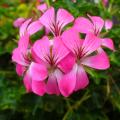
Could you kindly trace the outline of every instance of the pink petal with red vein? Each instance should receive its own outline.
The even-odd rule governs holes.
[[[74,20],[74,18],[69,12],[64,9],[60,8],[57,13],[57,19],[56,17],[57,21],[55,22],[59,24],[57,25],[61,28],[62,28],[66,25],[70,23]]]
[[[43,96],[44,95],[46,90],[45,87],[45,82],[44,81],[40,82],[42,81],[38,81],[32,80],[32,89],[33,93],[34,93],[38,95]]]
[[[29,65],[25,62],[25,61],[23,57],[22,53],[21,53],[19,48],[15,48],[13,51],[12,56],[12,61],[17,63],[18,64],[25,66]]]
[[[108,38],[101,39],[102,41],[102,45],[114,51],[115,49],[114,44],[112,39]]]
[[[79,65],[77,71],[76,82],[75,91],[79,91],[77,90],[83,89],[89,84],[89,80],[85,71],[83,67]]]
[[[86,36],[82,46],[82,51],[83,49],[82,54],[86,56],[87,55],[88,55],[93,52],[97,50],[101,45],[101,39],[97,37],[93,34],[92,33],[88,33]]]
[[[93,23],[92,25],[91,21],[84,17],[78,17],[75,21],[73,28],[77,30],[78,32],[82,33],[86,33],[93,32],[91,33],[95,32],[93,30]]]
[[[48,37],[44,36],[46,37],[44,37],[41,39],[36,41],[33,46],[32,49],[32,54],[35,54],[35,57],[37,54],[38,58],[39,58],[45,62],[47,62],[45,58],[48,57],[48,56],[50,52],[50,43]]]
[[[72,29],[68,29],[70,30],[65,30],[67,31],[63,32],[62,36],[62,40],[64,44],[65,44],[67,48],[75,54],[75,51],[79,50],[77,49],[80,48],[83,42],[82,41],[79,37],[79,34],[76,30]]]
[[[21,36],[19,42],[18,40],[18,44],[19,50],[25,53],[27,53],[27,50],[29,46],[30,38],[29,34],[26,33],[25,35]]]
[[[29,19],[25,21],[20,27],[20,36],[22,36],[27,32],[27,28],[30,23],[32,19]]]
[[[47,77],[48,73],[47,69],[44,65],[32,62],[29,68],[30,74],[32,78],[32,80],[39,81],[44,81]]]
[[[65,58],[63,57],[65,57],[69,54],[69,50],[67,49],[63,43],[63,42],[61,38],[62,37],[55,37],[54,40],[53,47],[52,51],[55,59],[57,59],[57,62],[61,61],[61,60]]]
[[[81,62],[81,64],[85,65],[92,68],[99,69],[104,69],[102,70],[107,69],[110,67],[109,60],[109,59],[106,53],[101,49],[99,51],[98,49],[98,54],[96,55],[84,58]]]
[[[48,29],[52,32],[54,32],[51,30],[55,29],[53,27],[53,24],[55,24],[55,11],[53,7],[49,8],[39,19],[41,24],[42,24]]]
[[[37,32],[43,28],[43,26],[40,22],[39,20],[33,22],[28,26],[27,30],[30,35],[32,35]]]
[[[96,16],[92,16],[88,15],[88,16],[92,21],[94,26],[94,30],[97,30],[99,33],[101,31],[104,25],[104,20],[100,17]]]

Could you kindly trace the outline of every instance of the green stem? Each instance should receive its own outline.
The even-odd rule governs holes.
[[[88,91],[87,91],[80,100],[75,103],[77,104],[74,104],[72,108],[75,109],[76,109],[85,101],[91,96],[89,94],[88,96]]]
[[[110,5],[109,3],[108,11],[111,12],[112,11],[112,7],[114,0],[111,0]]]
[[[45,0],[48,6],[49,9],[50,6],[50,1],[49,0]]]
[[[64,116],[63,115],[63,119],[61,120],[67,120],[67,118],[70,112],[74,111],[72,110],[79,108],[77,107],[81,107],[79,106],[91,96],[87,93],[89,92],[87,91],[80,100],[79,100],[75,103],[76,104],[70,105],[69,99],[65,99],[66,101],[66,102],[68,109]]]

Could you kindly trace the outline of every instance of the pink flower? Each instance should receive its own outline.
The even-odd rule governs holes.
[[[13,62],[16,62],[17,63],[16,68],[16,72],[17,70],[18,75],[23,76],[24,76],[23,81],[26,88],[27,92],[31,92],[32,91],[37,94],[41,96],[44,95],[45,91],[45,83],[43,82],[39,82],[39,83],[35,81],[32,80],[32,78],[30,70],[33,64],[36,64],[32,61],[31,52],[26,46],[28,46],[28,45],[27,41],[29,40],[27,35],[23,36],[25,37],[22,37],[20,41],[22,42],[13,52],[12,58]],[[43,67],[42,71],[45,72],[44,68]],[[25,44],[22,43],[24,42]]]
[[[109,0],[102,0],[102,4],[106,7],[108,4]]]
[[[48,7],[46,3],[44,3],[37,6],[38,11],[39,9],[43,14],[48,8]]]
[[[101,32],[104,25],[104,21],[101,17],[95,16],[89,16],[89,19],[88,19],[84,17],[78,17],[75,21],[73,28],[78,31],[78,32],[87,34],[88,33],[93,33],[95,36],[100,37],[100,32]],[[103,41],[102,45],[103,46],[107,47],[112,50],[115,50],[114,45],[112,39],[107,40],[109,39],[108,38],[104,38],[104,40],[102,40],[102,38],[101,37],[102,43]],[[111,26],[112,26],[110,22],[108,24],[108,20],[106,24],[105,22],[105,28],[111,28]],[[104,43],[105,41],[105,45]]]
[[[22,36],[26,34],[27,33],[30,35],[32,35],[37,32],[43,28],[43,25],[38,21],[40,20],[32,21],[32,19],[29,19],[27,20],[21,25],[19,34],[21,35],[19,36]]]
[[[72,2],[76,3],[78,1],[76,0],[72,0]]]
[[[19,27],[19,34],[20,38],[18,42],[18,47],[13,50],[12,57],[12,61],[16,63],[16,71],[19,76],[23,76],[23,81],[27,92],[32,92],[36,94],[41,96],[45,94],[45,93],[58,95],[61,94],[66,97],[70,96],[74,92],[85,88],[89,84],[89,80],[85,71],[85,67],[88,67],[96,69],[103,70],[109,68],[109,60],[107,55],[102,48],[104,46],[114,50],[113,41],[109,38],[100,38],[100,33],[103,27],[107,30],[112,28],[112,24],[109,20],[104,21],[102,18],[95,16],[89,16],[89,20],[83,17],[80,17],[76,19],[73,27],[69,29],[64,31],[63,28],[70,23],[73,22],[74,18],[69,12],[62,8],[58,9],[57,13],[55,15],[55,9],[52,7],[48,9],[46,4],[41,4],[43,5],[37,8],[42,11],[42,15],[38,20],[32,21],[32,19],[19,19],[14,22],[14,26]],[[43,28],[45,26],[45,30],[52,33],[53,37],[50,39],[45,35],[40,39],[35,41],[34,43],[30,40],[31,36]],[[79,32],[85,34],[85,39],[80,39]]]
[[[46,92],[49,94],[54,94],[59,95],[61,90],[61,87],[59,86],[59,82],[62,77],[63,77],[65,73],[69,72],[72,68],[75,61],[73,54],[69,52],[67,48],[64,46],[60,37],[55,37],[53,41],[49,41],[48,37],[43,37],[42,39],[35,42],[32,48],[32,52],[35,59],[36,59],[37,63],[32,65],[31,73],[33,77],[33,81],[39,82],[44,81],[46,82]],[[42,70],[43,68],[45,69],[47,70],[46,74],[44,74]],[[44,78],[40,76],[45,76],[43,75],[47,76],[48,77]],[[43,67],[42,69],[41,66]],[[54,43],[51,43],[52,42]]]
[[[18,47],[14,49],[12,56],[12,61],[18,64],[16,66],[16,71],[20,76],[24,76],[24,77],[23,81],[26,88],[27,92],[31,92],[32,91],[37,94],[39,95],[43,95],[45,92],[45,83],[43,82],[36,83],[35,81],[32,81],[32,77],[30,71],[32,65],[34,64],[33,59],[31,53],[31,47],[32,45],[30,41],[30,35],[31,35],[39,30],[40,28],[38,30],[39,22],[39,20],[37,23],[37,21],[30,23],[31,21],[31,19],[26,20],[21,26],[20,29],[20,39],[18,43]],[[46,71],[44,69],[44,67],[42,71]],[[40,88],[37,87],[39,86]],[[38,26],[36,26],[37,24]]]
[[[65,26],[70,23],[74,20],[74,18],[69,12],[64,9],[60,8],[57,13],[57,15],[55,15],[55,11],[53,7],[50,8],[41,16],[39,20],[40,20],[40,21],[46,28],[52,32],[54,36],[58,36],[61,35],[62,30],[64,27]]]
[[[97,37],[99,35],[104,25],[104,20],[100,17],[96,16],[92,16],[88,15],[89,19],[88,19],[84,17],[79,17],[75,20],[74,27],[78,32],[85,33],[90,33],[88,32],[95,34]]]
[[[16,27],[20,27],[25,21],[25,19],[23,18],[19,18],[15,20],[13,24],[15,28]]]
[[[97,69],[104,69],[102,70],[109,68],[109,60],[105,52],[101,49],[98,50],[99,47],[100,49],[101,41],[98,37],[97,37],[92,34],[93,33],[88,33],[85,38],[85,40],[80,39],[79,36],[78,32],[77,32],[73,29],[72,29],[65,31],[62,35],[62,39],[67,48],[75,55],[76,59],[76,63],[71,71],[65,75],[62,79],[59,80],[59,85],[61,89],[60,90],[63,95],[67,97],[68,96],[75,91],[77,91],[86,87],[89,83],[89,81],[86,73],[84,67],[85,66]],[[96,51],[97,49],[98,51],[98,52]]]
[[[110,20],[109,19],[105,20],[105,29],[108,30],[112,28],[113,24],[114,23]]]

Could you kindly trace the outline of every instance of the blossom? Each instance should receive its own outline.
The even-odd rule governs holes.
[[[78,32],[87,34],[88,33],[92,33],[96,36],[100,38],[100,32],[101,32],[104,25],[104,20],[100,17],[96,16],[92,16],[88,15],[89,19],[88,19],[84,17],[78,17],[75,21],[73,28],[78,31]],[[115,50],[114,45],[112,39],[104,38],[104,41],[101,37],[102,45],[103,46],[110,48],[108,49]],[[105,28],[108,29],[112,27],[111,23],[107,21],[105,23]],[[104,43],[105,41],[105,45]]]
[[[32,35],[37,32],[43,28],[42,24],[38,21],[40,20],[32,21],[32,19],[27,19],[21,26],[19,32],[20,30],[19,35],[20,33],[20,37],[26,34],[27,33],[30,35]]]
[[[76,0],[72,0],[72,2],[76,3],[78,1]]]
[[[20,18],[14,22],[14,26],[19,27],[19,36],[20,38],[18,42],[18,47],[13,50],[12,57],[12,61],[16,63],[16,71],[19,76],[23,76],[23,81],[27,92],[32,92],[36,94],[41,96],[45,94],[45,93],[50,94],[54,94],[58,95],[62,94],[63,96],[67,97],[76,91],[86,88],[89,83],[89,80],[85,68],[88,67],[100,70],[104,70],[110,67],[108,56],[102,48],[104,46],[114,50],[114,45],[112,39],[108,38],[102,38],[100,33],[105,26],[106,31],[112,28],[112,22],[109,20],[104,21],[101,17],[96,16],[92,16],[88,15],[89,19],[82,17],[78,17],[75,21],[73,27],[67,29],[63,29],[65,26],[74,21],[74,17],[67,11],[61,7],[55,14],[55,9],[52,7],[48,8],[46,4],[44,3],[37,7],[42,13],[39,19],[33,21],[31,18],[29,19]],[[38,40],[33,43],[30,37],[43,28],[49,33],[50,32],[54,35],[49,37],[45,34]],[[79,33],[85,33],[85,38],[81,40]]]
[[[34,62],[31,54],[31,47],[32,45],[30,41],[30,35],[31,35],[38,31],[38,29],[36,25],[39,25],[37,21],[33,22],[30,25],[31,19],[26,20],[21,26],[20,29],[20,39],[18,43],[18,47],[13,50],[12,59],[12,61],[16,63],[16,72],[17,72],[19,76],[24,76],[23,81],[26,88],[27,92],[31,92],[32,91],[37,94],[42,95],[45,93],[45,83],[43,82],[36,83],[35,81],[32,81],[30,72],[31,66],[31,65],[35,63]],[[36,29],[33,28],[35,27]],[[39,86],[40,88],[37,87]]]
[[[44,3],[37,6],[38,11],[39,9],[43,14],[48,8],[48,7],[46,3]]]
[[[74,64],[74,57],[72,53],[68,51],[68,49],[64,46],[60,37],[55,37],[53,41],[52,41],[53,43],[49,40],[47,36],[45,36],[41,39],[36,41],[33,46],[32,49],[32,53],[37,62],[37,63],[32,65],[31,73],[33,77],[33,81],[38,81],[38,82],[42,81],[46,81],[46,92],[49,94],[54,94],[59,95],[61,87],[60,89],[59,83],[60,79],[62,79],[65,73],[69,72],[72,68]],[[43,68],[47,70],[46,74],[43,74],[42,70]],[[41,76],[45,76],[46,77],[41,77]],[[41,67],[42,65],[42,69]],[[45,79],[46,78],[48,79]]]
[[[105,7],[109,4],[109,0],[102,0],[103,7],[104,5]]]
[[[97,37],[93,35],[95,34],[89,33],[87,34],[84,40],[80,39],[79,37],[79,33],[73,29],[72,29],[65,31],[62,35],[62,39],[67,48],[74,54],[76,59],[76,63],[74,65],[73,69],[68,73],[59,81],[61,93],[65,96],[68,96],[75,91],[77,91],[86,87],[89,83],[89,81],[86,73],[84,68],[85,66],[101,70],[104,69],[102,70],[109,68],[109,60],[105,52],[100,48],[101,42],[101,40]],[[97,49],[98,51],[96,51]],[[93,54],[94,52],[94,56]],[[99,47],[99,50],[98,49]]]
[[[34,64],[33,60],[32,62],[32,57],[30,57],[31,54],[29,50],[27,49],[25,49],[25,47],[26,41],[24,45],[20,47],[20,46],[13,51],[12,60],[17,63],[16,68],[16,72],[19,74],[17,75],[24,76],[23,80],[25,87],[28,93],[29,92],[33,92],[41,96],[44,95],[45,91],[45,83],[43,82],[37,82],[32,80],[31,72],[30,71],[32,64]],[[20,40],[24,41],[25,39],[23,38]],[[41,70],[44,71],[44,69]]]
[[[67,24],[71,23],[74,19],[74,18],[69,12],[64,9],[60,8],[57,12],[57,15],[55,15],[55,11],[53,7],[49,8],[39,19],[41,24],[43,24],[46,28],[52,32],[54,36],[58,36],[61,35],[62,30]]]
[[[15,20],[13,24],[15,28],[16,27],[20,27],[22,24],[23,22],[24,24],[25,20],[24,18],[19,18]]]
[[[110,20],[109,19],[105,20],[105,29],[108,30],[112,28],[113,24],[114,23]]]

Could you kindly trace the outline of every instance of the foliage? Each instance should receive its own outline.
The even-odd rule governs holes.
[[[94,3],[94,0],[77,0],[77,4],[70,1],[72,0],[58,0],[55,2],[50,1],[50,4],[54,6],[57,10],[60,7],[66,8],[68,10],[76,17],[81,15],[86,16],[87,13],[100,16],[106,19],[112,19],[114,23],[112,30],[105,35],[110,37],[114,40],[115,44],[116,51],[112,53],[108,49],[107,51],[110,57],[111,64],[111,68],[105,71],[87,70],[89,74],[90,80],[90,85],[86,89],[73,94],[69,98],[65,98],[60,96],[55,96],[45,95],[44,97],[40,97],[35,95],[26,93],[24,86],[23,88],[22,78],[18,78],[15,72],[15,67],[11,60],[11,53],[12,49],[16,47],[16,43],[18,39],[18,30],[13,27],[13,22],[16,18],[20,17],[24,17],[26,18],[39,13],[36,13],[36,2],[31,0],[0,0],[0,120],[29,120],[59,120],[63,119],[64,120],[114,120],[120,118],[120,78],[119,80],[120,74],[120,11],[120,0],[109,0],[109,7],[103,7],[102,2],[96,3],[98,4]]]

